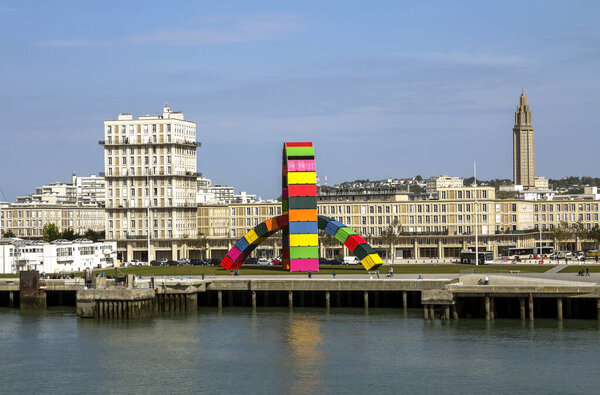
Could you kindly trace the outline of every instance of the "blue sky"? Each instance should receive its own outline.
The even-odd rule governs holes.
[[[198,169],[214,181],[269,198],[279,195],[281,146],[284,141],[312,141],[316,144],[318,173],[331,184],[351,179],[446,175],[471,176],[473,159],[477,161],[479,178],[512,178],[512,126],[521,88],[525,89],[532,110],[536,137],[536,174],[554,178],[570,175],[598,175],[597,164],[600,93],[600,3],[595,1],[504,1],[500,2],[462,1],[306,1],[142,2],[0,1],[0,186],[9,200],[33,191],[35,186],[54,181],[68,181],[73,170],[82,175],[103,171],[102,148],[96,144],[102,137],[103,120],[114,119],[120,111],[137,115],[160,112],[165,102],[197,122],[198,138],[204,145],[198,151]]]

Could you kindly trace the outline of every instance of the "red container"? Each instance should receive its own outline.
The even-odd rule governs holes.
[[[276,217],[277,219],[277,223],[278,223],[280,228],[287,227],[289,223],[289,219],[288,215],[283,215]]]
[[[229,256],[225,256],[221,262],[220,265],[221,266],[226,270],[231,270],[231,266],[233,265],[233,261],[232,260]]]
[[[349,251],[354,251],[354,250],[359,244],[363,244],[367,242],[360,236],[358,235],[351,235],[346,239],[345,246],[351,250]]]
[[[287,142],[286,141],[285,146],[290,147],[309,147],[313,146],[312,142]]]
[[[288,186],[288,197],[303,196],[316,196],[317,192],[316,185],[310,184],[305,184],[293,185],[293,184]]]

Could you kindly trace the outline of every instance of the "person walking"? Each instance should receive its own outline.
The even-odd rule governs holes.
[[[308,271],[308,278],[310,279],[312,275],[311,271]]]
[[[336,278],[336,274],[335,269],[332,273],[333,280],[334,279]]]

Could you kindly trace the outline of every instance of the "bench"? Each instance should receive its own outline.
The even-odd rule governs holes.
[[[510,270],[510,274],[519,274],[520,272],[520,270]]]

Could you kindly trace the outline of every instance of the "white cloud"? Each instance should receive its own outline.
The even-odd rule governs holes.
[[[288,34],[301,30],[303,26],[299,21],[297,15],[291,14],[253,14],[239,17],[217,17],[210,19],[204,18],[194,21],[200,25],[194,28],[182,29],[164,29],[130,37],[126,41],[143,44],[191,45],[196,46],[271,40],[280,38]]]

